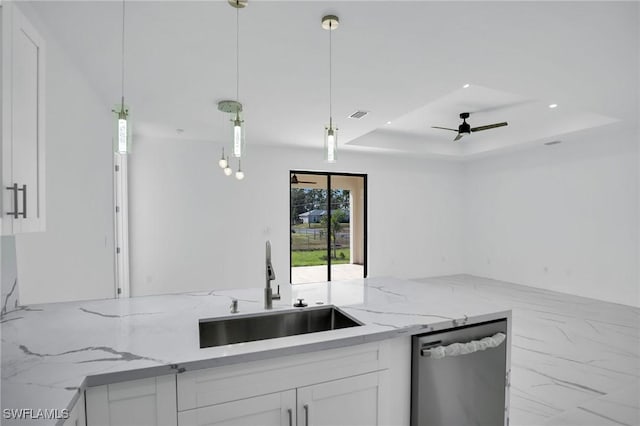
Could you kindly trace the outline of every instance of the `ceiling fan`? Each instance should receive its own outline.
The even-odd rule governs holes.
[[[298,180],[298,179],[295,173],[291,177],[290,183],[294,185],[297,184],[310,184],[314,185],[318,183],[316,182],[306,181]]]
[[[459,115],[462,120],[463,118],[463,123],[460,124],[457,130],[456,129],[434,126],[431,128],[439,129],[450,130],[458,133],[454,140],[457,141],[463,137],[464,135],[479,131],[487,130],[499,127],[507,126],[509,124],[507,122],[503,122],[480,126],[472,128],[466,121],[467,118],[469,118],[470,114],[469,112],[464,112]]]

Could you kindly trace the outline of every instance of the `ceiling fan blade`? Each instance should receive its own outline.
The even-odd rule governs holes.
[[[296,175],[295,174],[291,176],[290,182],[292,185],[301,184],[310,184],[315,185],[318,183],[316,182],[306,181],[302,181],[298,179]]]
[[[458,129],[446,128],[444,127],[432,126],[432,128],[437,129],[449,130],[453,131],[458,132]]]
[[[487,125],[475,127],[470,129],[472,133],[473,132],[481,131],[500,127],[506,126],[509,124],[506,122],[500,122],[502,123],[498,123]]]
[[[464,133],[457,133],[459,134],[455,137],[454,141],[457,141],[461,139],[464,135]]]

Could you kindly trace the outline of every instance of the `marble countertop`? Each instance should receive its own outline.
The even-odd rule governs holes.
[[[443,329],[510,316],[509,307],[471,298],[439,286],[388,277],[326,283],[283,286],[283,300],[274,301],[274,310],[292,309],[291,300],[303,297],[312,307],[319,303],[336,305],[361,322],[363,326],[323,332],[200,349],[198,319],[229,316],[230,301],[237,298],[241,314],[263,312],[263,288],[223,290],[119,299],[35,305],[19,307],[2,315],[1,341],[2,408],[71,409],[83,389],[92,386],[287,355],[358,344],[423,332]]]

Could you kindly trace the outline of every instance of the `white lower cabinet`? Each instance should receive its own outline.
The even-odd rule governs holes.
[[[205,369],[188,371],[178,374],[88,388],[85,393],[87,426],[202,426],[206,425],[229,426],[408,426],[409,374],[408,344],[390,345],[388,341],[365,344]]]
[[[381,378],[386,372],[377,372],[318,384],[297,389],[297,398],[298,426],[371,426],[382,425],[381,418]]]
[[[373,426],[380,425],[380,410],[381,406],[380,395],[381,376],[385,372],[375,372],[362,375],[265,395],[257,396],[215,405],[179,412],[178,419],[178,426],[342,426]]]
[[[84,392],[77,401],[73,408],[69,413],[69,417],[64,421],[63,426],[86,426],[85,401]]]
[[[382,396],[389,366],[389,346],[386,341],[361,345],[208,369],[186,372],[177,376],[178,426],[222,425],[245,426],[268,425],[291,426],[388,425],[388,410]]]
[[[178,425],[183,426],[203,426],[207,425],[224,426],[293,426],[296,421],[295,411],[296,399],[296,390],[290,390],[281,392],[249,398],[181,412],[178,415]]]
[[[87,426],[175,426],[177,422],[176,391],[176,382],[175,375],[170,375],[87,388],[86,393],[86,404]]]

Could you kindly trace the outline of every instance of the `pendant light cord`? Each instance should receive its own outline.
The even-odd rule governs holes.
[[[240,8],[236,7],[236,101],[240,102],[239,101],[239,12]],[[239,6],[241,0],[236,0],[238,6]]]
[[[329,24],[329,45],[330,49],[329,62],[329,93],[330,103],[329,107],[330,113],[330,128],[332,125],[332,32],[333,30],[332,25],[332,21],[330,21]]]
[[[125,65],[125,0],[122,0],[122,27],[121,50],[121,102],[122,110],[124,110],[124,87]]]

